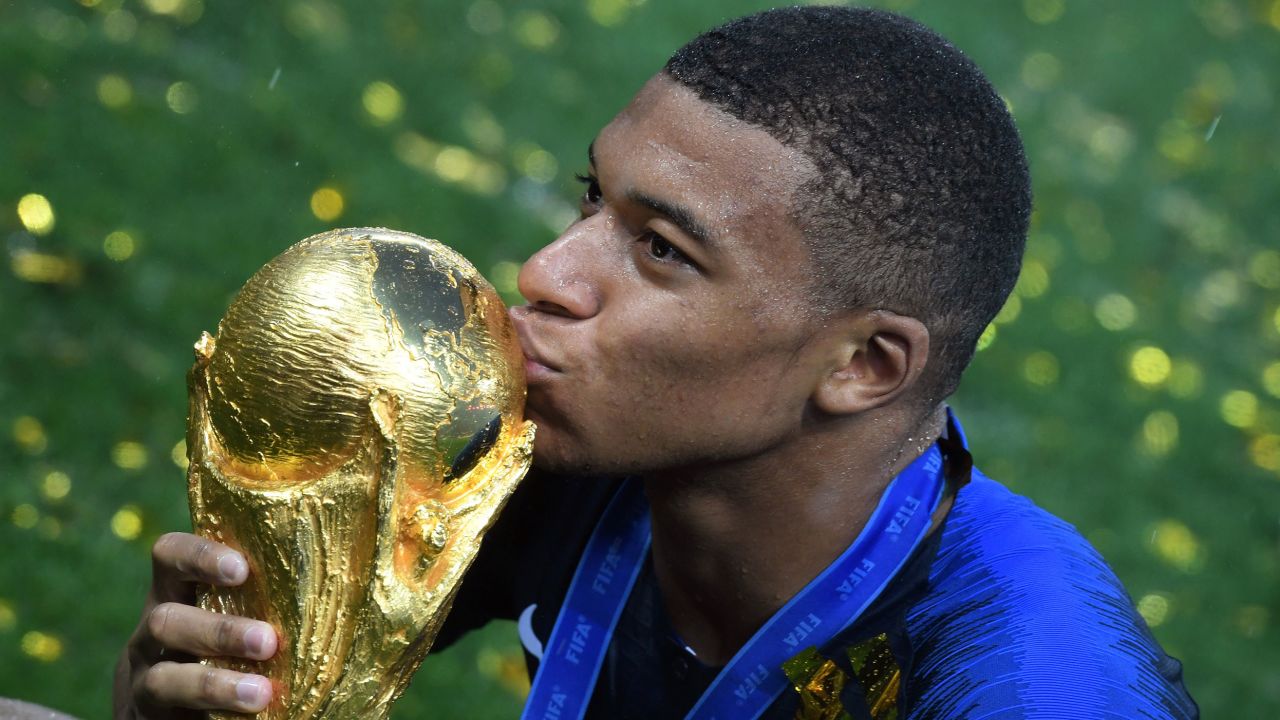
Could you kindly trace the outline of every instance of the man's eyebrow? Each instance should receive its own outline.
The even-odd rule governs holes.
[[[640,191],[632,189],[627,191],[626,195],[629,200],[648,208],[668,218],[688,235],[706,246],[713,246],[712,235],[705,225],[700,222],[689,208],[675,203],[648,195]]]
[[[688,235],[706,246],[713,246],[712,235],[705,225],[700,222],[689,208],[675,203],[651,196],[643,192],[632,189],[625,194],[628,199],[668,218]],[[596,164],[593,140],[588,147],[588,159],[593,168]]]

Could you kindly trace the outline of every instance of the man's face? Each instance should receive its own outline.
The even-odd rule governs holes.
[[[643,473],[731,460],[767,451],[797,433],[822,362],[810,346],[816,325],[809,295],[810,261],[799,229],[787,212],[793,191],[815,171],[807,159],[765,133],[699,100],[691,90],[660,74],[596,137],[579,220],[529,260],[520,273],[519,289],[530,304],[511,310],[528,360],[528,417],[538,425],[535,461],[542,468],[574,472]]]

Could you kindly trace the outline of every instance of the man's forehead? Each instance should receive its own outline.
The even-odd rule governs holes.
[[[630,104],[603,129],[594,144],[596,152],[611,153],[601,161],[643,164],[647,169],[663,175],[709,183],[708,190],[719,187],[737,192],[744,186],[763,187],[773,196],[782,191],[788,197],[796,186],[817,172],[803,152],[785,146],[761,127],[738,119],[698,97],[693,91],[663,74],[659,74],[646,83]]]
[[[631,101],[600,133],[598,142],[620,141],[627,143],[627,150],[645,156],[669,169],[693,171],[706,169],[740,173],[755,172],[798,182],[802,173],[814,172],[813,165],[801,151],[785,146],[761,127],[736,118],[699,97],[695,92],[661,73],[645,84]]]

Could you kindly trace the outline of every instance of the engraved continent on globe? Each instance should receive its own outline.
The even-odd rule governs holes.
[[[260,718],[373,717],[385,715],[430,646],[484,532],[529,465],[534,427],[522,418],[525,392],[521,351],[498,293],[461,256],[438,242],[391,230],[362,228],[328,232],[295,244],[260,270],[242,288],[219,325],[217,338],[201,337],[189,382],[191,409],[188,431],[189,495],[196,532],[242,549],[250,561],[251,577],[242,588],[212,589],[201,600],[205,608],[268,620],[282,632],[281,651],[267,662],[217,661],[225,667],[267,674],[276,685],[276,698]]]

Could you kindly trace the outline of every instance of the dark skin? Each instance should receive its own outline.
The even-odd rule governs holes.
[[[595,138],[580,220],[529,260],[520,273],[520,289],[529,304],[511,310],[527,357],[528,417],[539,425],[534,461],[544,471],[642,475],[651,507],[653,560],[659,588],[676,630],[706,665],[722,665],[777,610],[854,540],[890,480],[934,441],[944,426],[943,408],[918,398],[929,352],[929,331],[920,321],[875,307],[829,316],[814,312],[813,273],[803,235],[790,212],[796,189],[816,171],[806,158],[765,133],[720,111],[660,74]],[[239,568],[234,550],[176,533],[158,542],[152,592],[138,630],[121,658],[116,683],[117,717],[170,717],[177,706],[253,710],[268,699],[236,700],[235,689],[257,684],[258,678],[157,658],[160,648],[196,656],[212,654],[262,658],[274,653],[275,637],[250,654],[245,637],[266,627],[257,621],[213,615],[188,605],[190,581],[237,585],[243,573],[218,574],[220,560]],[[166,612],[182,622],[158,622]]]

